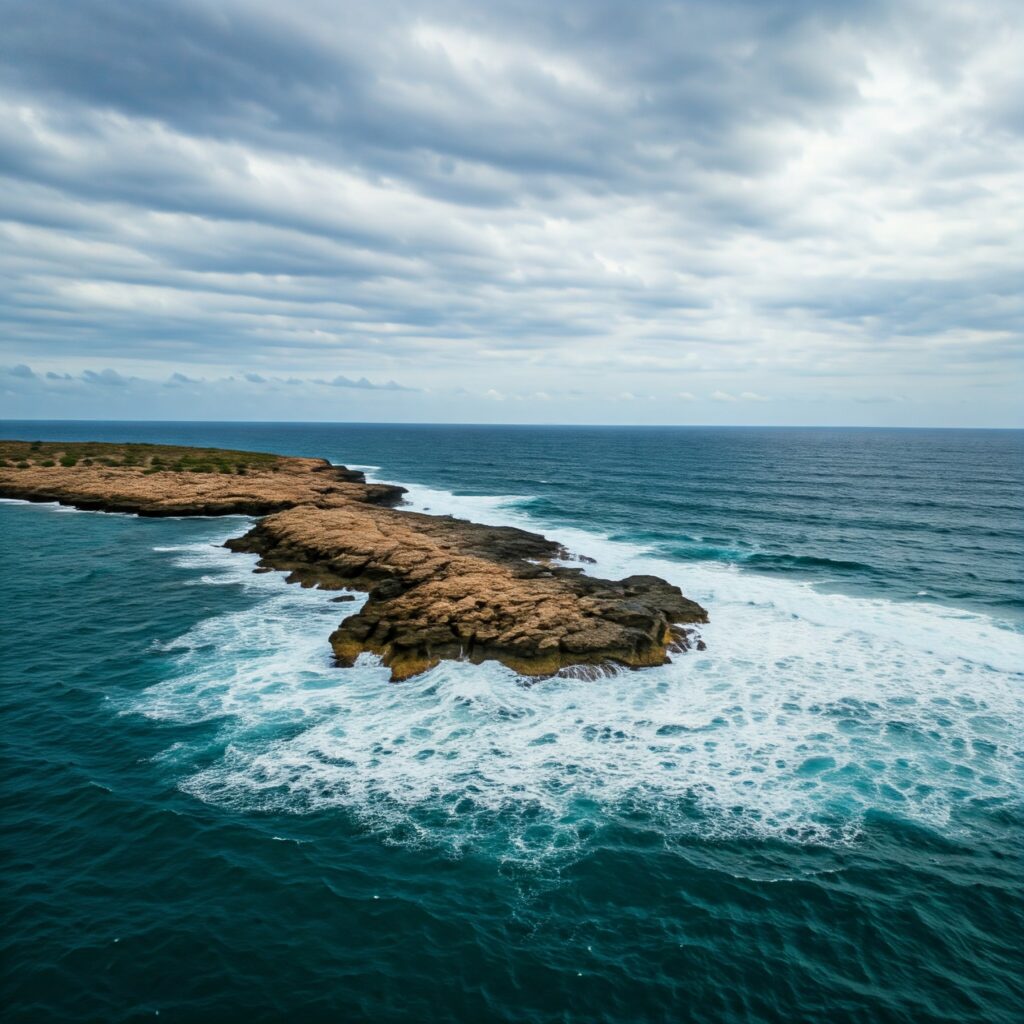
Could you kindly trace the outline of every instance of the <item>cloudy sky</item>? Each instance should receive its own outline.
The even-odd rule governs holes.
[[[715,0],[711,2],[376,0],[224,0],[0,0],[0,417],[1024,426],[1024,7],[1019,0]]]

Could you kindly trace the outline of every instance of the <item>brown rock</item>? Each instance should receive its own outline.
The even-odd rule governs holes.
[[[282,457],[258,453],[167,446],[45,442],[34,450],[27,442],[0,442],[0,497],[66,504],[85,509],[134,513],[145,516],[177,516],[237,514],[262,515],[306,503],[324,507],[351,502],[368,502],[392,505],[399,504],[405,488],[366,483],[363,474],[319,459]],[[19,468],[19,462],[28,462],[27,468]]]
[[[637,668],[665,663],[669,651],[686,651],[692,644],[684,624],[708,621],[706,611],[658,576],[632,576],[620,581],[598,579],[555,563],[571,556],[562,547],[540,535],[513,528],[486,526],[452,518],[396,510],[404,488],[366,482],[363,474],[322,460],[173,446],[0,442],[0,496],[151,516],[244,514],[267,516],[243,536],[227,542],[227,548],[260,554],[259,571],[280,570],[300,586],[363,590],[369,595],[361,610],[345,619],[329,638],[339,665],[350,665],[364,651],[379,655],[396,681],[410,677],[446,659],[497,660],[526,675],[543,676],[559,672],[596,677],[615,664]]]
[[[261,565],[287,569],[302,579],[304,564],[323,586],[367,590],[369,597],[360,611],[346,619],[330,638],[339,664],[349,665],[364,651],[379,655],[398,681],[446,659],[498,660],[527,675],[549,675],[571,664],[600,665],[609,662],[635,667],[663,664],[679,624],[708,621],[705,610],[683,596],[679,589],[654,576],[635,576],[616,582],[589,577],[549,563],[565,551],[539,535],[511,528],[483,526],[454,519],[379,508],[350,506],[325,509],[298,507],[266,518],[243,537],[227,542],[230,548],[260,553]],[[533,562],[545,559],[545,571]]]

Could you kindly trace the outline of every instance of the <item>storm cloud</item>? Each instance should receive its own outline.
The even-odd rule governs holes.
[[[948,3],[761,0],[670,3],[500,3],[174,2],[0,0],[0,363],[0,393],[7,415],[122,415],[560,421],[1019,424],[1024,321],[1024,15],[1015,0]]]

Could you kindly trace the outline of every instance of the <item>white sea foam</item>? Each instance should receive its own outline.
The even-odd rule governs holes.
[[[54,501],[40,502],[33,502],[26,499],[12,498],[0,498],[0,504],[31,505],[41,508],[60,509],[61,507],[58,502]]]
[[[983,809],[1020,801],[1024,779],[1024,637],[981,615],[936,606],[819,593],[807,584],[765,577],[712,563],[672,563],[582,530],[544,531],[598,562],[589,571],[612,576],[648,571],[666,576],[710,609],[712,621],[703,631],[709,650],[679,656],[673,665],[591,681],[555,679],[528,686],[503,666],[448,663],[399,686],[369,657],[345,672],[331,667],[327,633],[358,605],[332,605],[329,594],[285,585],[280,574],[251,575],[251,559],[199,544],[169,553],[207,582],[241,583],[257,591],[254,605],[205,620],[174,644],[175,674],[143,694],[131,710],[174,723],[219,722],[214,750],[196,748],[191,763],[174,754],[183,789],[204,800],[244,808],[295,812],[341,808],[394,838],[452,844],[501,841],[513,857],[573,847],[603,823],[637,821],[671,835],[756,835],[837,843],[854,835],[871,812],[883,812],[940,831],[962,830]],[[543,530],[504,498],[462,498],[414,486],[410,506]]]
[[[45,509],[58,514],[109,515],[124,517],[139,518],[135,513],[117,512],[110,512],[98,510],[79,509],[69,505],[64,505],[56,501],[44,501],[38,502],[14,498],[0,498],[0,504],[7,504],[30,505],[37,508]]]

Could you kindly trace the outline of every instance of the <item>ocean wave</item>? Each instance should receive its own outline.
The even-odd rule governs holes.
[[[746,565],[762,570],[775,568],[781,570],[807,568],[818,568],[842,572],[852,572],[873,575],[883,572],[880,568],[864,562],[815,556],[781,554],[759,553],[743,553],[742,558]]]
[[[547,527],[516,507],[517,497],[471,497],[412,485],[408,507],[547,532],[571,550],[597,559],[588,572],[616,576],[647,572],[666,576],[711,610],[706,651],[679,656],[672,665],[598,680],[552,679],[529,685],[499,664],[448,663],[397,686],[370,656],[344,672],[331,667],[327,635],[341,616],[326,593],[285,585],[280,574],[252,575],[244,557],[199,545],[171,554],[210,582],[227,580],[260,590],[254,606],[206,619],[177,641],[175,672],[125,708],[169,724],[216,723],[215,736],[196,748],[190,769],[175,756],[180,788],[200,799],[249,811],[345,812],[396,842],[430,842],[458,851],[486,844],[512,860],[572,855],[610,822],[636,819],[668,836],[698,835],[712,840],[754,836],[799,843],[847,844],[875,813],[945,833],[971,828],[972,818],[1020,801],[1024,752],[1024,636],[982,615],[929,604],[819,593],[807,583],[746,572],[715,562],[674,562],[587,531]]]

